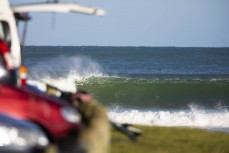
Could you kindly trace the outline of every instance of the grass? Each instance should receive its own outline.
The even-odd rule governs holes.
[[[190,128],[168,127],[153,127],[139,126],[137,127],[143,130],[143,135],[139,138],[137,142],[133,142],[124,135],[119,132],[115,130],[112,131],[112,136],[111,153],[229,153],[229,135],[228,133],[208,131],[199,129]]]

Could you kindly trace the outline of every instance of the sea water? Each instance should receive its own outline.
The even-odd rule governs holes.
[[[109,109],[109,117],[113,120],[119,122],[136,124],[154,126],[152,125],[165,126],[186,126],[229,131],[229,48],[190,48],[168,47],[103,47],[91,46],[87,47],[83,46],[78,47],[70,46],[27,46],[23,52],[24,56],[23,63],[29,68],[29,80],[38,80],[50,83],[58,87],[68,91],[81,90],[87,90],[97,99]]]

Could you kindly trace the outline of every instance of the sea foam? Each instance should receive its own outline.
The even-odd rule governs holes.
[[[198,108],[194,106],[190,106],[190,109],[186,110],[151,110],[153,111],[147,110],[121,110],[115,109],[117,110],[111,109],[109,111],[109,117],[113,120],[117,122],[133,124],[145,125],[150,126],[185,126],[192,127],[213,128],[228,128],[229,130],[229,113],[228,109],[224,109],[218,108],[214,110],[207,110]]]

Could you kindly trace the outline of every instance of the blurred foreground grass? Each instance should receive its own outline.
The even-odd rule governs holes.
[[[217,132],[191,128],[167,127],[155,127],[139,126],[137,127],[143,130],[143,135],[139,137],[138,142],[133,142],[124,135],[115,130],[112,131],[112,138],[111,153],[229,153],[229,133]]]

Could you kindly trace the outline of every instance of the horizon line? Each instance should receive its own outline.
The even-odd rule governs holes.
[[[137,47],[135,48],[139,47],[143,47],[156,48],[229,48],[229,46],[227,47],[217,47],[211,46],[207,47],[207,46],[202,47],[198,46],[197,47],[183,46],[111,46],[105,45],[107,46],[99,45],[26,45],[23,47]]]

